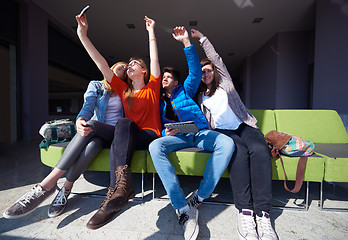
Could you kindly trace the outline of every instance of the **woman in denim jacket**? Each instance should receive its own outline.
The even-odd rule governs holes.
[[[123,109],[120,97],[112,90],[106,80],[101,81],[91,81],[84,95],[84,104],[77,117],[76,122],[76,127],[77,133],[69,143],[56,166],[46,178],[18,200],[10,207],[3,214],[5,218],[12,219],[18,218],[26,215],[33,211],[37,207],[47,198],[55,192],[57,182],[66,172],[66,181],[49,207],[48,212],[48,217],[55,217],[61,214],[65,208],[70,193],[74,183],[89,165],[104,145],[110,145],[113,141],[115,125],[118,120],[123,117]],[[122,80],[126,80],[126,74],[127,64],[124,62],[118,62],[111,67],[112,71]]]

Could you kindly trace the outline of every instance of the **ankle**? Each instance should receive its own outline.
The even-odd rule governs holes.
[[[39,185],[42,189],[46,191],[50,191],[54,186],[50,186],[44,185],[39,184]]]
[[[73,186],[73,182],[66,181],[64,184],[64,188],[69,191],[71,190]]]
[[[177,209],[178,214],[181,215],[184,211],[188,211],[190,209],[189,205],[185,205],[184,207]]]

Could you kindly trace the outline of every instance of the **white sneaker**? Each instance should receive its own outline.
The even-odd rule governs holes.
[[[197,237],[199,232],[198,217],[198,209],[195,207],[190,207],[190,209],[189,210],[185,210],[182,212],[181,213],[177,212],[179,219],[179,224],[182,225],[183,225],[184,233],[184,239],[187,240],[195,240]]]
[[[268,213],[263,211],[262,212],[263,217],[256,216],[257,230],[259,237],[260,240],[278,240],[278,238],[271,224],[270,218]]]
[[[256,225],[254,217],[253,212],[252,210],[244,209],[241,210],[243,211],[239,213],[238,209],[237,212],[237,227],[239,238],[239,239],[244,240],[259,240],[258,235],[256,231]]]

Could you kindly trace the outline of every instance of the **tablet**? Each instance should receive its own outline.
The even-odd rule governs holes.
[[[183,122],[167,123],[163,125],[167,128],[175,128],[180,129],[180,133],[197,133],[199,130],[195,123],[192,121],[186,121],[188,122]]]

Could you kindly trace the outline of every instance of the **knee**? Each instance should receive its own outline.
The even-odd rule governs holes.
[[[90,153],[97,153],[101,150],[103,146],[103,141],[99,138],[95,137],[90,140],[90,141],[86,146],[86,150]]]
[[[270,151],[270,150],[266,143],[260,142],[255,142],[255,144],[254,142],[250,148],[249,146],[249,150],[251,155],[255,155],[262,156],[264,158],[271,158]]]
[[[138,128],[136,124],[131,120],[127,118],[120,118],[117,122],[115,126],[115,131],[114,129],[115,136],[118,135],[118,137],[121,133],[121,135],[126,134],[132,132],[136,129]]]
[[[93,132],[96,127],[96,124],[99,122],[96,120],[91,120],[87,121],[87,123],[93,130]]]
[[[160,146],[159,139],[156,139],[150,143],[149,146],[149,150],[150,154],[153,154],[160,149]]]
[[[131,126],[129,125],[135,124],[133,121],[127,118],[120,118],[117,122],[115,126],[118,127]]]
[[[221,147],[224,151],[232,151],[232,153],[234,152],[235,148],[235,143],[233,139],[225,135],[221,135],[219,139],[220,139]]]

